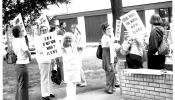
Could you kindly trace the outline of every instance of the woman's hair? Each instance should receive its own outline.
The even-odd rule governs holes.
[[[61,22],[60,24],[60,28],[64,23],[66,22]]]
[[[159,14],[153,14],[152,17],[151,15],[150,24],[155,25],[162,25],[163,22],[162,19]]]
[[[55,31],[56,27],[55,26],[51,26],[50,30],[48,31],[51,32]]]
[[[74,28],[74,30],[77,26],[77,24],[72,24],[71,27],[71,29]]]
[[[106,21],[105,23],[102,23],[101,26],[100,26],[104,33],[105,31],[106,33],[106,30],[109,25]]]
[[[15,38],[19,38],[20,36],[21,28],[18,24],[17,26],[14,26],[12,30],[13,35]]]

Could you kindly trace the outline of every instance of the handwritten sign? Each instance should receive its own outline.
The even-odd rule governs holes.
[[[80,42],[81,36],[78,30],[75,28],[74,37],[76,39],[74,39],[77,46],[78,46]]]
[[[133,10],[124,15],[120,17],[121,20],[128,31],[129,31],[130,35],[138,35],[136,36],[140,35],[145,34],[146,30],[146,29],[139,16],[136,11],[137,10]]]
[[[13,26],[19,25],[21,28],[21,32],[22,30],[24,37],[27,33],[26,30],[24,26],[23,21],[21,15],[22,14],[18,14],[14,19],[12,22]]]
[[[81,65],[78,59],[78,57],[74,56],[75,57],[71,57],[67,55],[68,56],[63,56],[63,64],[64,78],[64,82],[68,83],[71,82],[80,82],[80,69]]]
[[[40,37],[42,42],[41,43],[43,44],[41,44],[43,48],[42,47],[45,56],[49,59],[53,59],[61,56],[62,55],[61,51],[62,53],[61,48],[61,46],[59,42],[58,40],[57,42],[57,35],[53,33],[48,33]]]
[[[115,36],[116,40],[118,40],[119,42],[121,33],[122,22],[120,20],[116,20],[116,29]]]
[[[44,14],[40,16],[36,21],[40,27],[42,25],[47,27],[48,29],[49,30],[50,30],[50,26],[47,18],[46,15],[44,15]]]

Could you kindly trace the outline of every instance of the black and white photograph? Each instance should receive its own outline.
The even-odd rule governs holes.
[[[2,93],[0,100],[173,100],[173,53],[174,49],[173,36],[174,31],[173,27],[174,23],[173,10],[173,0],[2,0],[2,26],[1,42],[2,66],[1,76]]]

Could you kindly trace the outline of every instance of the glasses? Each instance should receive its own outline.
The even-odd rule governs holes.
[[[42,32],[47,32],[47,29],[41,29]]]

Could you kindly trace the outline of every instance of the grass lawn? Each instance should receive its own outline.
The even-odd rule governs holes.
[[[104,88],[105,84],[105,74],[103,70],[102,69],[102,61],[96,58],[96,54],[95,56],[96,51],[96,47],[92,47],[94,48],[87,48],[84,50],[83,69],[84,69],[87,82],[88,85],[85,87],[77,87],[77,94],[78,94],[91,91],[98,89]],[[16,77],[14,69],[14,65],[7,65],[4,61],[3,70],[3,100],[14,100],[15,95]],[[40,80],[40,76],[38,66],[36,60],[33,60],[28,68],[29,72],[29,94],[30,100],[41,100]],[[54,94],[55,94],[57,99],[60,99],[65,97],[66,95],[65,86],[64,84],[60,86],[54,84],[53,88]]]

